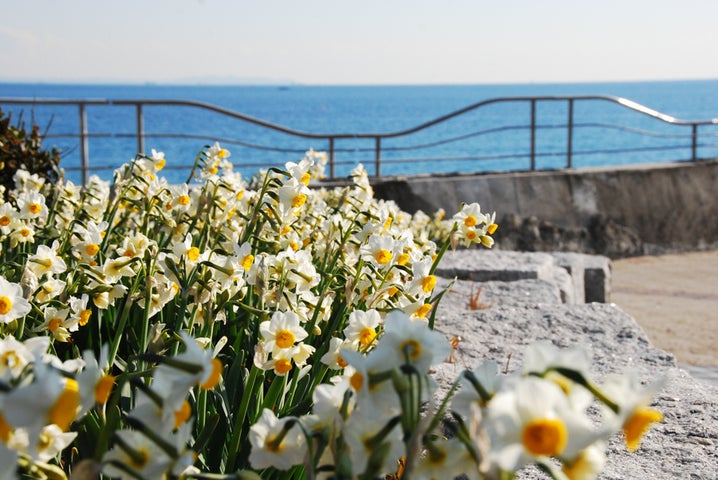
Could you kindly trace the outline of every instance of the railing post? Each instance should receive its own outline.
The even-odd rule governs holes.
[[[691,158],[692,162],[697,160],[697,129],[698,125],[694,122],[692,125],[692,143],[691,147],[692,151]]]
[[[144,127],[142,107],[142,103],[137,103],[136,106],[137,135],[137,143],[138,153],[140,154],[144,153]]]
[[[381,148],[381,138],[377,136],[376,138],[375,136],[375,174],[378,178],[381,175],[380,170]]]
[[[530,168],[533,172],[536,168],[536,153],[535,149],[536,131],[536,100],[534,97],[531,101],[531,120],[530,143]]]
[[[87,118],[85,104],[81,102],[78,103],[79,109],[80,133],[81,166],[82,180],[83,186],[87,185],[88,180],[89,160],[88,129],[87,131]]]
[[[335,162],[334,137],[329,137],[329,159],[330,179],[334,180],[335,176]]]
[[[573,113],[574,99],[569,97],[568,102],[568,126],[567,153],[567,168],[572,168],[572,154],[573,132]]]

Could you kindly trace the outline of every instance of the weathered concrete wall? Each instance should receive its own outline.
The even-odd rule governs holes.
[[[655,245],[691,247],[718,242],[718,159],[691,163],[653,164],[636,166],[536,172],[504,173],[476,175],[397,177],[373,182],[376,197],[396,201],[402,209],[411,212],[422,210],[430,214],[442,207],[449,215],[456,211],[462,203],[479,202],[483,211],[496,211],[499,217],[509,214],[516,214],[524,218],[532,216],[567,227],[585,227],[599,214],[635,231],[642,241]]]

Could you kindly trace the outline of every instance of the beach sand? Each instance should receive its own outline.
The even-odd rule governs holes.
[[[612,288],[610,300],[636,319],[648,336],[653,345],[674,354],[679,364],[707,366],[718,366],[718,250],[628,258],[612,261]]]

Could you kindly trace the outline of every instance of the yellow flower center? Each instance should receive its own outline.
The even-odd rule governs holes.
[[[402,253],[398,256],[397,260],[397,264],[400,265],[404,265],[409,262],[410,256],[408,253]]]
[[[522,442],[526,450],[531,454],[535,456],[555,456],[561,453],[564,449],[567,443],[568,437],[568,432],[566,427],[562,421],[558,419],[548,419],[544,418],[531,421],[524,426],[522,433]]]
[[[81,326],[85,326],[88,322],[92,313],[90,309],[85,309],[80,312],[79,325]]]
[[[477,235],[476,231],[472,229],[465,232],[467,233],[465,234],[466,238],[472,241],[473,241],[476,239]]]
[[[209,169],[209,173],[213,175],[217,174],[218,172],[218,168],[216,167],[210,167]]]
[[[305,203],[307,198],[306,194],[301,193],[296,195],[293,199],[291,204],[293,209],[294,208],[298,208],[302,207]]]
[[[156,166],[155,166],[157,171],[158,171],[162,170],[165,166],[166,165],[166,161],[165,159],[161,159],[157,161]]]
[[[422,281],[422,290],[426,293],[430,293],[434,288],[436,284],[437,280],[436,276],[432,275],[427,275]]]
[[[341,355],[338,355],[337,359],[337,363],[340,368],[345,368],[349,365],[348,364]]]
[[[53,318],[49,321],[48,325],[48,329],[53,333],[60,327],[62,323],[62,319],[58,318]]]
[[[276,345],[281,348],[288,348],[294,345],[295,339],[295,335],[289,330],[279,330],[275,336]]]
[[[388,291],[388,295],[391,297],[395,295],[395,294],[399,292],[399,290],[396,286],[392,286]]]
[[[473,227],[477,225],[478,221],[476,217],[472,215],[468,215],[464,220],[464,225],[467,227]]]
[[[66,432],[75,418],[80,404],[80,397],[78,383],[73,379],[66,379],[65,387],[57,398],[48,415],[48,423],[57,425],[62,431]]]
[[[26,237],[26,238],[30,236],[32,232],[27,228],[26,227],[22,227],[19,232],[22,237]]]
[[[36,203],[33,203],[29,204],[28,209],[33,215],[39,214],[42,210],[42,206],[40,204]]]
[[[8,424],[2,412],[0,412],[0,440],[5,443],[7,443],[13,430],[12,425]]]
[[[393,219],[392,217],[388,217],[384,224],[384,229],[389,229],[393,221]]]
[[[195,247],[191,247],[187,252],[187,258],[191,261],[195,261],[199,258],[200,254],[199,248]]]
[[[0,357],[0,362],[2,365],[11,369],[15,367],[19,363],[20,359],[17,354],[13,349],[12,351],[8,351],[3,353]]]
[[[97,254],[99,250],[99,246],[96,244],[89,244],[85,247],[85,251],[87,255],[91,257]]]
[[[224,159],[225,158],[229,155],[229,151],[223,148],[222,148],[218,151],[217,155],[220,159]]]
[[[184,400],[179,410],[174,413],[175,424],[174,422],[174,429],[178,428],[190,418],[191,412],[191,407],[188,401]]]
[[[419,318],[425,318],[427,314],[431,311],[432,307],[433,306],[429,303],[425,303],[415,312],[415,316]]]
[[[212,358],[212,370],[208,378],[205,382],[200,385],[200,388],[207,390],[214,388],[218,384],[221,377],[222,370],[223,366],[220,360],[216,358]]]
[[[3,216],[1,217],[0,218],[0,226],[4,227],[10,224],[11,219],[7,216]]]
[[[150,459],[150,454],[146,449],[142,448],[142,449],[135,451],[133,455],[129,458],[131,467],[136,470],[142,470],[148,463]]]
[[[369,346],[373,342],[377,335],[374,329],[370,327],[364,327],[361,331],[359,336],[360,342],[364,347]]]
[[[253,263],[255,257],[251,254],[247,254],[243,259],[242,262],[242,266],[244,270],[249,270],[251,267]]]
[[[376,252],[375,257],[376,261],[381,265],[384,265],[390,262],[392,258],[392,253],[388,250],[384,249],[380,249],[380,250]]]
[[[274,368],[276,373],[280,375],[284,375],[292,369],[292,365],[290,360],[284,358],[280,358],[276,363]]]
[[[664,419],[661,412],[657,410],[649,408],[638,408],[626,421],[623,426],[623,430],[625,438],[627,449],[632,452],[637,449],[643,436],[647,431],[652,423],[660,422]]]
[[[491,235],[493,235],[498,228],[499,227],[498,224],[494,223],[491,223],[487,228],[487,233]]]
[[[178,203],[183,206],[186,206],[190,204],[190,197],[187,195],[180,195],[178,198]]]
[[[422,347],[420,343],[414,339],[410,339],[403,342],[400,346],[400,350],[405,353],[409,360],[416,360],[420,356],[422,351]]]
[[[360,372],[356,372],[351,376],[349,381],[351,386],[356,392],[360,391],[363,385],[364,381],[364,377]]]
[[[243,190],[241,190],[237,192],[236,197],[237,200],[241,200],[243,198],[245,191]]]
[[[105,374],[100,379],[97,384],[95,388],[94,394],[96,403],[100,405],[105,405],[108,400],[115,382],[115,376],[109,374]]]
[[[288,225],[284,225],[286,226],[283,226],[280,232],[281,235],[286,235],[291,231],[291,227]]]
[[[305,172],[302,176],[300,180],[305,186],[309,184],[311,179],[311,176],[309,172]]]
[[[6,296],[0,296],[0,315],[4,315],[8,313],[11,309],[13,304],[10,298]]]

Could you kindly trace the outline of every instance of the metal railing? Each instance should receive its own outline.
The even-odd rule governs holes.
[[[328,155],[329,179],[335,179],[336,152],[343,151],[337,147],[337,142],[343,140],[372,140],[374,145],[370,150],[374,153],[374,175],[381,176],[383,162],[409,162],[417,159],[403,159],[383,160],[382,152],[427,148],[467,138],[513,130],[530,130],[528,153],[489,155],[470,157],[475,160],[489,159],[498,160],[509,158],[529,157],[529,170],[537,170],[536,158],[542,155],[536,149],[536,132],[542,128],[566,128],[566,151],[560,153],[566,157],[565,168],[573,168],[574,144],[574,132],[577,128],[596,127],[614,129],[646,135],[689,139],[688,145],[583,151],[582,154],[599,153],[616,153],[643,150],[665,150],[690,147],[690,160],[699,160],[697,153],[699,126],[718,125],[718,118],[703,120],[681,120],[654,110],[625,98],[599,95],[571,96],[500,97],[481,101],[405,130],[380,133],[313,133],[293,129],[207,103],[179,100],[146,100],[126,99],[118,100],[96,99],[79,100],[59,99],[0,98],[0,105],[31,105],[78,106],[79,133],[53,136],[77,137],[79,141],[82,179],[85,184],[89,172],[103,167],[90,165],[88,139],[92,137],[136,137],[137,152],[144,152],[146,138],[156,137],[219,140],[219,138],[185,133],[166,133],[152,134],[145,132],[145,109],[149,107],[190,107],[212,112],[270,130],[299,138],[325,140],[328,145]],[[490,105],[501,103],[528,103],[529,124],[502,126],[483,130],[419,145],[400,147],[384,147],[384,140],[408,136]],[[576,102],[599,101],[612,103],[670,125],[685,127],[690,127],[690,133],[683,135],[670,135],[617,125],[600,123],[576,123],[574,119],[574,109]],[[132,106],[135,110],[136,131],[132,134],[120,133],[89,133],[87,113],[87,106],[99,107]],[[567,102],[567,117],[565,125],[542,126],[537,124],[536,115],[538,102]],[[289,151],[267,145],[262,145],[226,138],[221,141],[264,150]],[[438,158],[421,160],[442,160]]]

